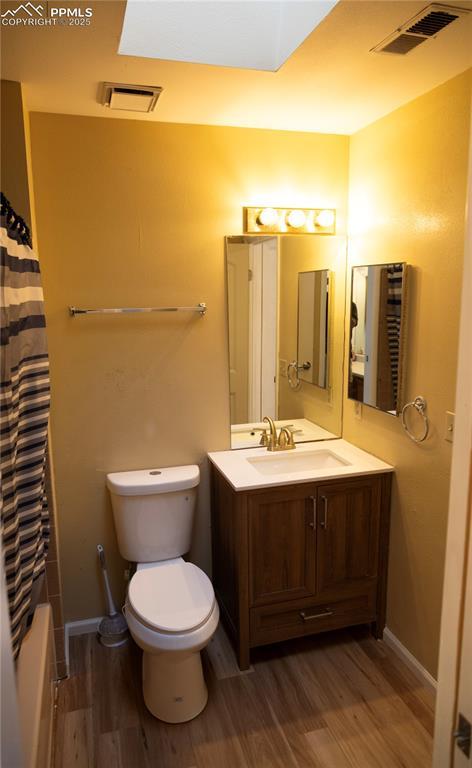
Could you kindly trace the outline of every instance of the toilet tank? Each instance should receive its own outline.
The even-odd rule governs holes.
[[[200,473],[197,465],[186,466],[113,473],[107,475],[107,486],[110,492],[119,550],[124,559],[140,563],[160,561],[181,556],[190,550],[192,529]]]

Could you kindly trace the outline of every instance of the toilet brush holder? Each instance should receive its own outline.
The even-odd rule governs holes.
[[[117,647],[126,643],[129,637],[127,623],[122,613],[117,611],[113,599],[110,587],[106,565],[105,554],[103,546],[99,544],[97,548],[103,579],[104,586],[108,609],[108,615],[101,620],[98,629],[98,636],[101,644],[107,647]]]

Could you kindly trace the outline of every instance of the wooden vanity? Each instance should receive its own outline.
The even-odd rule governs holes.
[[[211,463],[212,489],[212,526],[213,582],[223,619],[235,644],[239,666],[243,670],[250,666],[250,648],[302,636],[359,624],[370,624],[375,637],[381,638],[385,624],[386,589],[390,508],[391,472],[364,475],[254,489],[236,490],[217,467]]]

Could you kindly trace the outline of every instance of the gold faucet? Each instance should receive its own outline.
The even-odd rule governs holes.
[[[293,434],[288,427],[282,427],[278,436],[274,420],[270,417],[266,416],[262,419],[269,424],[270,434],[267,445],[267,451],[273,451],[290,450],[295,449],[296,446],[294,440]]]
[[[280,450],[289,450],[297,448],[294,441],[294,436],[292,431],[287,427],[282,427],[280,431],[279,438],[279,444]]]

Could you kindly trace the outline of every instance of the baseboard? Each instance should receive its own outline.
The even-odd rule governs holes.
[[[71,637],[85,634],[96,633],[99,625],[103,617],[100,616],[87,619],[76,621],[66,623],[64,628],[65,646],[65,655],[67,671],[69,675],[69,638]]]
[[[437,688],[437,682],[434,678],[421,664],[418,660],[400,641],[389,628],[385,628],[383,635],[383,639],[386,645],[390,647],[402,660],[408,667],[420,677],[425,684],[435,691]]]

